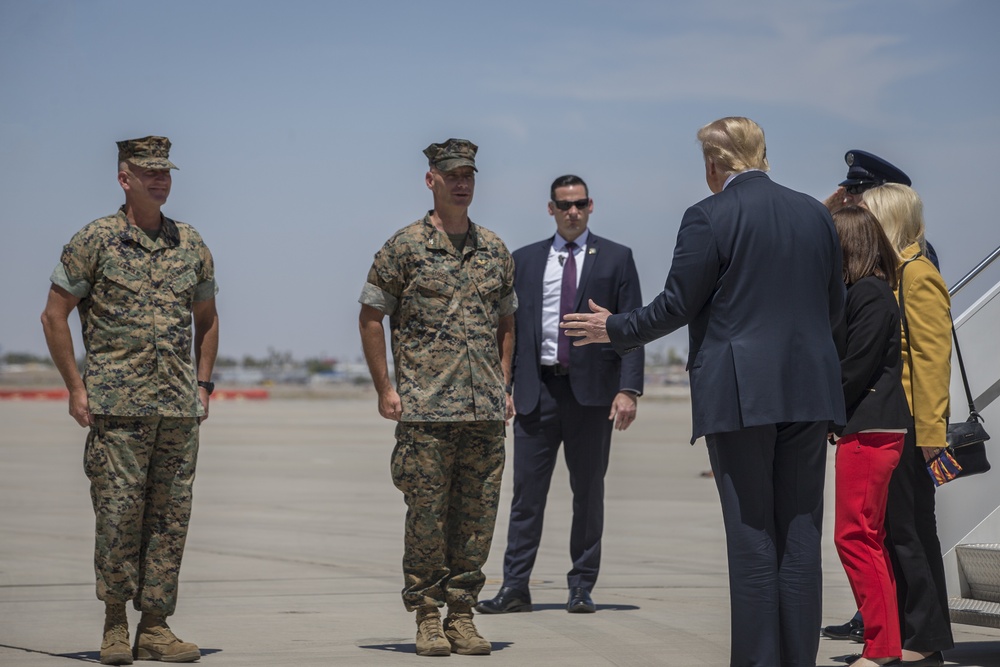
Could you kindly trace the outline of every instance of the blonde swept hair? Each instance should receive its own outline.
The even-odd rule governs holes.
[[[875,215],[893,246],[897,256],[907,247],[914,243],[919,243],[922,252],[926,252],[925,238],[925,226],[922,201],[915,191],[908,186],[895,183],[886,183],[863,192],[862,203]]]
[[[720,169],[727,173],[738,173],[749,169],[770,170],[766,155],[766,148],[763,130],[756,122],[744,117],[726,117],[707,124],[698,131],[697,137],[702,146],[704,158],[713,160]]]

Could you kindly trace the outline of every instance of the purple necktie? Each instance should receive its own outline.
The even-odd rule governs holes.
[[[577,287],[577,272],[574,251],[577,247],[576,243],[570,242],[565,245],[568,255],[563,265],[560,301],[560,321],[562,321],[565,315],[575,311]],[[565,334],[564,330],[559,329],[557,343],[557,362],[561,365],[568,368],[570,364],[570,349],[571,341]]]

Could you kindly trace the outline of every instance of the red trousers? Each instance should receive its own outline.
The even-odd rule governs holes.
[[[836,484],[835,543],[864,622],[864,658],[901,657],[901,638],[894,577],[889,554],[884,543],[885,533],[884,523],[889,482],[892,472],[899,462],[904,438],[903,433],[858,433],[845,436],[838,441],[836,455]]]

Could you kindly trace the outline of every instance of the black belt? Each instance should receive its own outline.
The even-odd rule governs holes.
[[[554,365],[541,365],[541,373],[543,377],[548,376],[556,377],[563,376],[567,376],[569,373],[569,368],[558,363]]]

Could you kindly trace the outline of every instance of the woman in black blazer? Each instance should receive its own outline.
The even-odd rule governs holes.
[[[912,420],[901,381],[902,370],[899,309],[893,293],[897,281],[896,254],[875,216],[867,210],[853,205],[837,212],[833,217],[842,246],[844,279],[847,289],[844,318],[835,331],[841,361],[847,420],[846,427],[837,431],[835,543],[863,618],[865,646],[862,656],[852,664],[862,667],[897,663],[902,653],[897,604],[890,556],[884,544],[884,520],[889,481],[901,455],[906,430]]]

